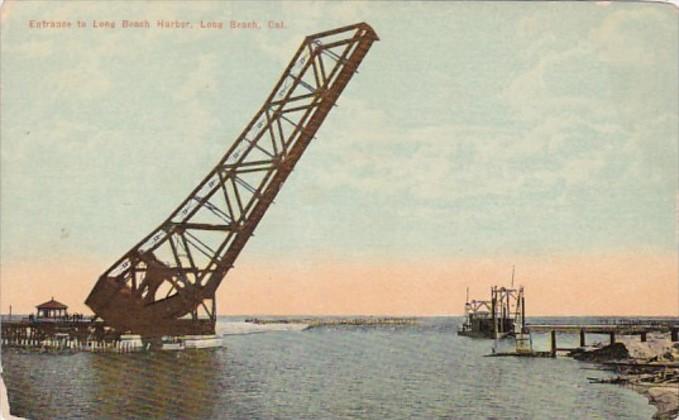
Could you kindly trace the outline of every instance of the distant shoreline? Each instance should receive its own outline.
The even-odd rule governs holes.
[[[307,329],[322,327],[337,326],[395,326],[416,325],[418,320],[414,317],[366,317],[336,318],[321,317],[317,318],[289,318],[271,319],[249,318],[244,321],[246,322],[260,325],[271,324],[305,324]]]

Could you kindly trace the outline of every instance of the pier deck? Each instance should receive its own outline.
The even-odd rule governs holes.
[[[2,320],[1,327],[0,344],[4,347],[17,347],[35,349],[98,351],[127,351],[136,350],[141,341],[133,343],[108,329],[102,321],[94,321],[88,318],[66,317],[62,318]]]
[[[607,323],[585,324],[527,324],[526,327],[529,333],[549,333],[551,337],[551,352],[554,357],[557,350],[571,350],[557,347],[557,333],[566,334],[580,334],[580,347],[586,346],[586,334],[605,334],[610,336],[610,344],[615,343],[616,335],[639,335],[641,342],[646,342],[648,333],[655,332],[666,333],[670,332],[671,341],[675,342],[679,341],[679,319],[675,320],[652,320],[626,321]]]
[[[671,332],[674,330],[679,330],[679,320],[677,321],[671,321],[660,323],[622,323],[600,324],[528,324],[527,329],[531,332],[541,333],[553,331],[564,333],[578,333],[581,331],[592,334],[608,334],[612,333],[624,335],[637,335],[642,333],[655,332]]]

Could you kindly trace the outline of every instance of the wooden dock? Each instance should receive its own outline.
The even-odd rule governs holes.
[[[573,349],[558,348],[557,343],[557,333],[562,334],[579,334],[580,338],[580,347],[586,347],[586,334],[599,334],[608,335],[610,344],[616,343],[616,336],[623,335],[639,335],[641,342],[647,342],[647,334],[653,332],[666,333],[670,333],[671,341],[675,342],[679,341],[679,319],[674,320],[622,321],[605,323],[589,324],[527,324],[526,327],[530,333],[548,333],[551,337],[551,353],[555,357],[557,350],[571,350]]]
[[[139,336],[122,335],[112,332],[100,321],[93,321],[89,319],[36,319],[2,320],[0,344],[4,347],[12,347],[45,351],[84,351],[99,352],[103,351],[114,352],[130,352],[144,350],[143,344]]]

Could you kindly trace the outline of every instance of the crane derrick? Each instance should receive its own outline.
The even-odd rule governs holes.
[[[85,302],[96,314],[117,331],[139,334],[149,337],[192,334],[213,334],[216,316],[215,292],[276,195],[373,43],[379,38],[369,24],[359,23],[306,37],[263,105],[217,164],[191,193],[162,224],[139,242],[101,275]]]

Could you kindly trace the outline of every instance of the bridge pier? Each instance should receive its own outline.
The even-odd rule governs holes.
[[[647,342],[647,333],[645,332],[641,332],[640,335],[641,342]]]
[[[580,347],[584,347],[586,346],[586,342],[585,331],[584,329],[580,329]]]
[[[611,331],[609,334],[610,339],[610,343],[611,345],[615,343],[615,332]]]
[[[671,341],[674,342],[675,342],[679,341],[679,328],[672,328],[671,331]]]

